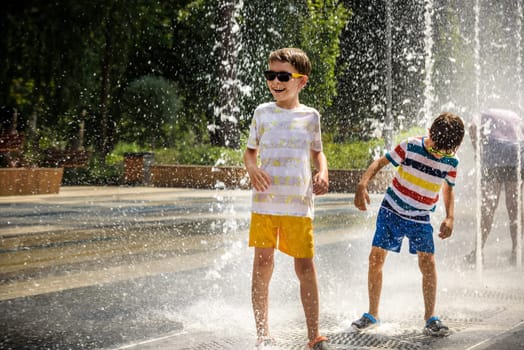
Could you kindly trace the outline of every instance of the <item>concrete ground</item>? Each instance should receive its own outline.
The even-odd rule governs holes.
[[[250,282],[252,251],[246,244],[251,192],[238,190],[203,190],[139,187],[63,187],[58,195],[0,197],[0,349],[251,349],[255,339],[250,298]],[[404,246],[401,254],[389,254],[385,268],[381,312],[382,326],[366,333],[356,333],[348,326],[367,309],[367,260],[376,211],[382,196],[374,194],[369,212],[359,212],[352,206],[353,194],[329,194],[316,199],[316,260],[321,297],[321,328],[336,349],[524,349],[524,284],[522,269],[508,265],[509,241],[505,213],[499,213],[488,244],[483,269],[468,265],[463,258],[475,245],[475,210],[470,193],[458,191],[457,196],[455,230],[451,239],[436,242],[439,278],[437,312],[453,331],[449,337],[440,339],[423,336],[421,283],[416,260]],[[304,321],[291,259],[278,253],[271,287],[270,324],[280,349],[302,349],[305,342]],[[439,208],[433,217],[436,228],[443,213]]]

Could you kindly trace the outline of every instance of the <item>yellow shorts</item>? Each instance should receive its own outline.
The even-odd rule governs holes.
[[[252,213],[249,235],[249,246],[261,248],[276,248],[284,253],[296,258],[312,258],[314,255],[314,247],[313,226],[312,219],[308,217],[286,216],[281,216]]]

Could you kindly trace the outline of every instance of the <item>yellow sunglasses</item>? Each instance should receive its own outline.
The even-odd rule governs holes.
[[[287,82],[292,78],[299,78],[305,76],[305,75],[297,73],[292,73],[283,71],[279,72],[269,70],[264,72],[264,77],[265,75],[266,80],[271,81],[275,79],[276,78],[281,82]]]
[[[431,153],[433,153],[443,157],[446,157],[450,158],[455,156],[456,152],[457,151],[448,152],[444,152],[436,149],[432,147],[428,147],[427,150]]]

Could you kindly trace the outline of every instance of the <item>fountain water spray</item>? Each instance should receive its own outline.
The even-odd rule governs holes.
[[[221,86],[218,93],[218,102],[214,107],[214,115],[216,119],[215,123],[208,126],[208,129],[218,136],[215,137],[223,140],[223,144],[229,147],[238,147],[240,142],[239,137],[238,117],[240,114],[240,109],[238,105],[239,95],[243,90],[240,81],[237,76],[239,54],[241,47],[240,27],[237,18],[243,7],[243,1],[223,0],[219,2],[218,11],[218,15],[219,21],[217,29],[217,33],[218,39],[215,45],[214,50],[219,62],[219,78],[221,82]]]
[[[523,53],[522,44],[523,16],[523,8],[521,2],[517,2],[517,27],[518,29],[516,33],[517,48],[517,89],[519,98],[518,102],[518,111],[520,119],[524,118],[523,111],[524,104],[522,74],[522,57]],[[519,152],[517,152],[518,160],[518,168],[519,170],[517,199],[518,205],[517,224],[516,247],[516,264],[517,268],[522,268],[522,212],[523,206],[522,202],[523,198],[522,189],[522,156],[520,150],[522,140],[518,139]],[[521,134],[517,133],[520,139]]]
[[[434,42],[433,37],[433,23],[432,19],[433,11],[433,0],[425,0],[425,9],[424,20],[425,24],[424,37],[425,62],[424,95],[424,100],[423,119],[419,125],[426,125],[432,117],[432,110],[434,99],[434,89],[432,81],[433,66],[434,62],[433,55],[433,46]]]
[[[385,146],[386,150],[390,150],[393,145],[393,129],[392,106],[392,25],[391,2],[386,0],[386,30],[387,52],[387,58],[386,93],[386,108],[384,133],[385,141]]]
[[[483,268],[482,259],[482,242],[481,213],[482,202],[481,187],[481,156],[480,127],[476,127],[475,161],[476,179],[476,249],[476,259],[475,263],[478,276],[481,277]],[[474,112],[478,115],[480,111],[479,105],[480,103],[480,81],[481,77],[480,54],[480,28],[479,24],[480,18],[480,0],[476,0],[474,11],[475,15],[474,28],[474,42],[475,82],[475,94],[477,110]]]

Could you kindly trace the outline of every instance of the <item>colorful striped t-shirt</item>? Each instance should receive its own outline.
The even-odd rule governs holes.
[[[434,211],[439,198],[439,193],[444,180],[451,186],[455,185],[459,161],[457,157],[443,157],[439,159],[433,156],[424,146],[424,137],[413,137],[403,141],[385,155],[391,163],[398,168],[391,184],[388,188],[385,195],[383,205],[388,208],[409,219],[416,221],[429,221],[429,214]]]

